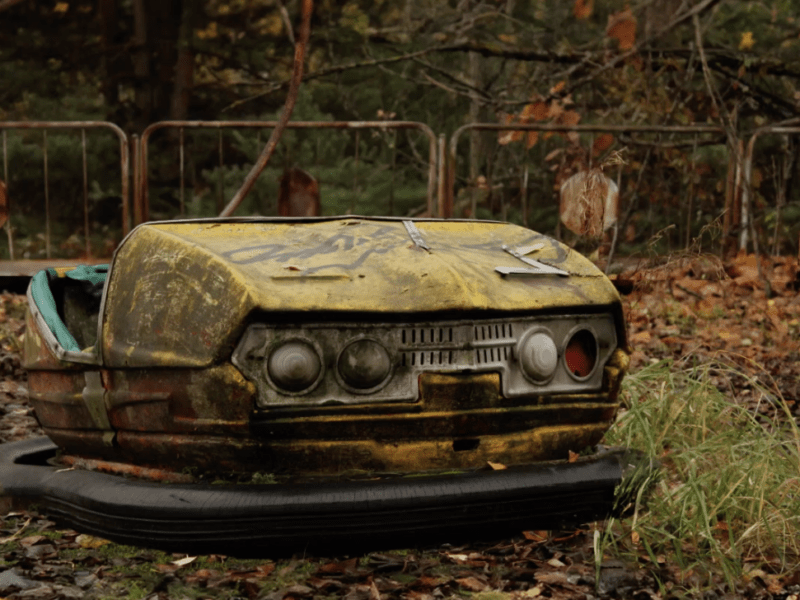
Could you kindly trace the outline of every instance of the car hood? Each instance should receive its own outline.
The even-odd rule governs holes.
[[[549,237],[508,223],[472,221],[342,217],[326,219],[282,220],[210,220],[150,223],[135,228],[118,249],[110,270],[105,299],[102,348],[103,362],[110,366],[205,366],[228,355],[252,313],[274,313],[276,322],[315,318],[307,313],[359,313],[355,318],[437,312],[474,314],[480,311],[525,312],[618,304],[617,290],[589,260]],[[567,275],[525,273],[501,274],[496,268],[533,270],[520,256],[560,268]],[[512,256],[506,249],[516,250],[519,256]]]

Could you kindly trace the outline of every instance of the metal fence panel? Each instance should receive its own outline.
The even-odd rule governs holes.
[[[28,275],[41,267],[40,260],[52,266],[62,259],[80,258],[87,263],[109,257],[114,245],[129,230],[129,156],[127,135],[113,123],[93,121],[77,122],[42,121],[38,122],[0,122],[0,152],[2,156],[2,178],[6,185],[8,219],[4,227],[7,246],[0,248],[3,265],[0,272],[10,275]],[[120,232],[104,244],[102,228],[110,218],[117,221]],[[119,168],[116,178],[105,169],[110,165]]]
[[[165,121],[151,124],[141,135],[139,162],[135,168],[135,223],[152,218],[172,218],[176,216],[208,216],[218,213],[239,185],[263,146],[260,133],[275,126],[275,121]],[[367,185],[366,178],[386,171],[388,180],[376,185],[385,186],[387,199],[384,211],[392,214],[414,202],[414,193],[407,189],[406,203],[393,200],[403,192],[404,182],[394,181],[400,161],[419,171],[422,192],[418,202],[428,214],[436,214],[438,163],[437,138],[428,126],[417,122],[397,121],[296,121],[289,123],[281,143],[284,148],[284,163],[278,171],[298,157],[299,151],[293,155],[293,144],[297,143],[307,149],[314,144],[310,137],[286,139],[307,130],[316,137],[318,146],[324,130],[351,131],[352,137],[336,143],[341,152],[326,152],[337,164],[326,164],[321,160],[311,165],[298,165],[318,177],[323,185],[322,210],[338,200],[339,212],[351,212],[357,208],[359,192]],[[274,214],[276,155],[259,180],[262,190],[253,190],[261,201],[241,208],[240,213]],[[405,130],[421,132],[423,142],[420,149],[412,140],[401,140],[398,134]],[[340,180],[336,189],[332,189],[330,180],[350,176],[347,185],[352,187],[352,194]],[[257,131],[255,136],[243,137],[240,130]],[[336,198],[325,197],[325,191],[338,194]],[[166,136],[155,139],[156,132],[163,132]],[[321,150],[316,153],[316,160],[323,154]],[[216,196],[214,203],[208,201],[211,196]]]
[[[449,140],[446,194],[443,199],[443,215],[510,220],[559,236],[558,191],[562,182],[575,171],[604,165],[604,172],[619,183],[621,197],[620,234],[640,248],[658,232],[666,229],[667,251],[685,247],[702,228],[706,219],[719,216],[700,214],[716,204],[723,204],[730,191],[718,185],[725,181],[729,160],[725,131],[722,127],[699,125],[675,126],[625,125],[559,125],[540,123],[518,124],[474,123],[460,127]],[[481,161],[459,160],[459,144],[469,136],[481,135]],[[481,167],[473,173],[475,162]]]

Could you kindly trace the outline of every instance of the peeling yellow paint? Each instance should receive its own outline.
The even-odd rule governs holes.
[[[548,237],[514,225],[489,222],[421,221],[415,222],[430,251],[417,247],[400,220],[361,218],[355,221],[332,220],[307,222],[189,222],[144,224],[133,231],[118,251],[110,272],[103,352],[111,366],[159,364],[166,366],[200,366],[216,361],[252,311],[333,312],[404,314],[441,311],[520,311],[616,304],[619,300],[615,288],[588,260]],[[544,243],[536,257],[571,273],[569,277],[546,275],[501,277],[494,268],[526,265],[502,250],[503,245],[520,246]],[[157,352],[166,363],[153,362]]]

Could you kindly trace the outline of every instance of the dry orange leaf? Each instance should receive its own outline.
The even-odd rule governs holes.
[[[480,592],[486,589],[489,586],[475,577],[468,577],[460,578],[456,580],[460,586],[472,592]]]
[[[608,19],[607,34],[610,37],[618,40],[620,50],[629,50],[635,46],[637,21],[631,10],[629,9],[610,15]]]
[[[527,137],[527,142],[526,146],[528,150],[535,145],[538,140],[539,131],[529,131]]]
[[[545,160],[546,161],[548,162],[553,160],[563,153],[563,148],[557,148],[546,155]]]
[[[507,145],[513,141],[514,131],[506,131],[498,133],[498,143],[501,145]]]
[[[542,121],[546,119],[548,115],[548,107],[547,103],[540,101],[528,104],[524,107],[520,115],[520,122],[530,122],[531,120]]]
[[[581,19],[586,19],[592,14],[593,8],[593,0],[576,0],[573,8],[573,12],[576,18]]]
[[[593,156],[597,156],[610,147],[614,142],[614,136],[609,133],[602,134],[594,141],[592,150]]]
[[[50,539],[45,536],[39,535],[31,535],[33,536],[28,536],[21,539],[19,543],[24,547],[29,547],[40,543],[40,542]]]
[[[528,540],[538,542],[542,542],[547,541],[548,537],[548,530],[537,530],[535,531],[524,531],[523,536]]]
[[[548,111],[547,116],[549,118],[558,118],[564,111],[563,105],[558,102],[551,102],[548,107]]]
[[[511,131],[507,132],[509,140],[509,141],[513,142],[517,142],[523,139],[524,136],[524,132],[516,130],[515,131]],[[509,142],[505,142],[506,144]]]
[[[509,130],[507,131],[503,131],[498,134],[498,143],[502,145],[506,145],[512,142],[518,141],[522,139],[523,133],[519,131]],[[502,119],[503,123],[508,125],[512,124],[516,119],[514,115],[508,114],[505,114]]]
[[[568,461],[569,463],[573,463],[577,461],[579,457],[579,454],[569,450],[568,453],[568,457],[569,455]]]
[[[577,112],[572,110],[568,110],[560,113],[557,118],[556,121],[557,124],[570,126],[575,125],[579,123],[581,119],[581,115]]]

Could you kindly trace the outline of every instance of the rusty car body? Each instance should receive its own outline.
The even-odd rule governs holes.
[[[32,496],[62,517],[113,539],[173,547],[190,541],[204,547],[248,536],[264,543],[403,533],[435,529],[453,533],[465,525],[554,527],[563,521],[592,519],[607,513],[629,460],[625,453],[599,453],[596,447],[617,414],[619,388],[630,357],[620,299],[612,284],[591,262],[550,237],[508,223],[458,220],[345,217],[293,219],[263,218],[151,222],[135,228],[121,244],[109,266],[43,271],[31,281],[25,345],[31,404],[49,439],[1,461],[10,468],[59,449],[59,465],[43,467],[50,493]],[[271,474],[280,483],[269,486],[209,486],[199,483],[151,484],[96,471],[130,472],[126,464],[160,476],[204,473]],[[107,492],[90,494],[74,481],[58,494],[53,486],[70,477],[90,477]],[[89,466],[94,471],[56,473],[63,464]],[[0,467],[0,482],[9,495],[26,496],[8,483]],[[287,521],[308,523],[287,533]],[[175,504],[176,493],[192,500]]]

